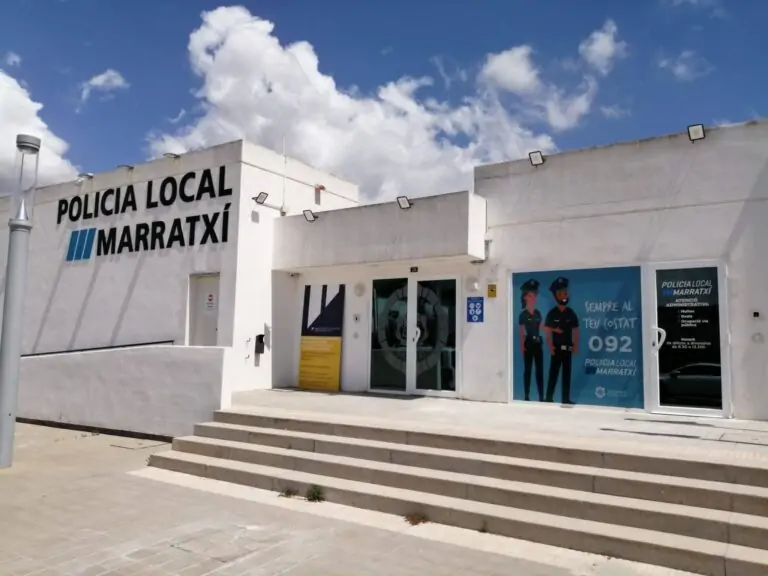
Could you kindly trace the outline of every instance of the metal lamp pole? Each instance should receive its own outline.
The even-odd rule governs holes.
[[[14,196],[10,215],[4,301],[2,323],[2,332],[0,338],[0,469],[11,467],[13,459],[14,439],[17,404],[23,321],[23,311],[28,261],[29,240],[32,227],[32,213],[34,209],[34,200],[33,195],[37,186],[41,140],[33,136],[21,134],[16,139],[19,174],[18,190]],[[25,189],[25,159],[28,155],[34,160],[34,168],[32,181]]]

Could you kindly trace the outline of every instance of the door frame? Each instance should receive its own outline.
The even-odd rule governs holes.
[[[406,275],[384,275],[371,278],[368,283],[368,291],[370,295],[368,305],[368,323],[372,323],[372,315],[374,311],[372,303],[373,291],[373,283],[377,280],[382,280],[402,278],[407,280],[407,324],[406,336],[407,340],[406,359],[406,390],[399,390],[378,389],[371,387],[371,344],[370,340],[372,327],[368,330],[367,363],[367,391],[371,393],[393,395],[449,397],[453,398],[460,397],[462,366],[462,358],[461,349],[463,324],[460,305],[463,300],[463,290],[462,277],[454,274],[440,274],[425,272],[423,273],[410,273]],[[455,355],[456,359],[455,390],[451,391],[443,390],[420,390],[416,388],[417,376],[416,324],[417,312],[417,293],[418,283],[422,281],[438,281],[441,280],[452,280],[456,282],[455,325],[456,344]]]
[[[644,348],[645,390],[645,400],[646,410],[651,413],[660,414],[723,418],[732,418],[732,387],[730,357],[730,336],[728,312],[727,268],[724,262],[717,260],[694,260],[646,264],[642,268],[643,298],[643,320],[645,344]],[[657,324],[657,297],[656,274],[658,270],[708,268],[717,268],[721,377],[722,409],[669,406],[660,405],[657,335],[655,328]]]

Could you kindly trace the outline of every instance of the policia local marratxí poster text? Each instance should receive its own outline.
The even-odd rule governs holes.
[[[513,345],[512,358],[513,400],[523,400],[638,408],[644,406],[641,295],[641,275],[639,267],[607,268],[521,273],[512,274]]]
[[[306,285],[304,289],[301,334],[299,372],[299,387],[306,389],[340,391],[342,342],[345,298],[345,285]]]

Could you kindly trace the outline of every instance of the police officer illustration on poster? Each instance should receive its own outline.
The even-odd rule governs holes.
[[[573,404],[570,398],[572,355],[578,354],[579,340],[579,322],[576,313],[568,306],[569,300],[569,282],[567,278],[559,277],[550,286],[550,290],[557,304],[547,313],[545,323],[546,337],[551,356],[546,397],[546,402],[553,402],[554,394],[559,374],[562,370],[561,404]]]
[[[519,334],[524,362],[524,373],[523,377],[524,389],[524,400],[529,402],[532,372],[534,367],[539,402],[544,400],[543,377],[543,340],[541,334],[542,317],[541,312],[535,307],[538,298],[539,282],[534,279],[529,279],[521,285],[521,294],[522,310],[518,318]]]

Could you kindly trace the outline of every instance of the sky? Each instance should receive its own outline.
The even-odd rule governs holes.
[[[724,125],[768,115],[768,70],[766,66],[768,3],[764,0],[482,0],[390,0],[381,3],[352,0],[251,0],[232,5],[210,0],[14,0],[0,3],[0,193],[13,190],[16,133],[27,132],[43,138],[39,175],[43,184],[70,180],[80,172],[106,172],[121,164],[136,164],[169,152],[180,153],[243,137],[358,183],[365,201],[450,192],[470,187],[474,165],[517,159],[536,149],[546,154],[684,131],[689,124]]]

